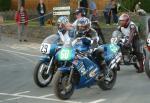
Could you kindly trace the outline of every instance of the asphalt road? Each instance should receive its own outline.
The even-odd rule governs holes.
[[[53,88],[51,84],[48,87],[44,88],[40,88],[35,85],[33,81],[33,71],[36,63],[37,63],[40,54],[39,49],[40,44],[28,42],[29,43],[20,43],[16,40],[15,40],[8,38],[3,38],[0,42],[0,103],[150,103],[150,80],[146,77],[145,73],[139,74],[136,73],[134,67],[130,66],[121,66],[121,71],[118,72],[118,75],[116,83],[113,89],[109,91],[105,91],[101,90],[98,86],[94,86],[90,88],[85,88],[77,90],[76,89],[74,93],[70,100],[64,101],[60,100],[56,98],[53,92]]]

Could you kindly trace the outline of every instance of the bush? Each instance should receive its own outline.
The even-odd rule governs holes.
[[[145,10],[146,12],[150,12],[150,0],[140,0],[141,4],[141,8]]]
[[[0,0],[0,11],[5,11],[10,9],[11,5],[11,0]]]
[[[129,11],[134,11],[135,6],[136,4],[139,0],[119,0],[120,4],[121,2],[121,6],[120,10],[122,11],[126,11],[131,10]]]
[[[120,10],[123,11],[128,11],[125,9],[131,10],[129,11],[134,11],[135,7],[135,5],[139,2],[141,2],[141,8],[148,12],[150,12],[150,6],[149,8],[150,0],[119,0],[120,4],[121,2],[121,6]]]

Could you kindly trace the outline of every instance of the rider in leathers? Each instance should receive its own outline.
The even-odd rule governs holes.
[[[83,37],[83,36],[91,38],[93,40],[93,44],[92,42],[91,47],[94,48],[92,49],[97,48],[92,54],[92,56],[96,61],[97,63],[101,68],[102,73],[99,75],[97,79],[100,80],[104,77],[105,67],[106,69],[106,63],[104,59],[104,52],[103,48],[99,47],[98,46],[99,36],[98,38],[97,32],[93,29],[91,27],[91,22],[88,18],[84,17],[80,18],[77,22],[77,25],[76,29],[77,27],[77,32],[76,37]]]
[[[129,47],[131,45],[133,47],[135,55],[136,55],[139,63],[140,67],[137,71],[137,73],[142,73],[144,71],[143,60],[143,55],[140,51],[140,48],[139,39],[140,41],[138,29],[136,25],[131,21],[129,15],[124,13],[124,14],[121,15],[119,19],[120,25],[118,28],[120,32],[121,31],[126,37],[130,38],[128,40],[124,45],[124,47]]]
[[[69,30],[66,28],[66,24],[69,23],[69,19],[65,16],[60,16],[57,21],[57,26],[58,32],[57,33],[58,37],[58,41],[63,42],[64,44],[64,42],[73,40],[75,37],[75,30],[73,29]]]

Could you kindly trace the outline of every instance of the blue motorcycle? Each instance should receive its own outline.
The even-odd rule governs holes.
[[[54,74],[56,72],[59,65],[59,64],[55,58],[55,55],[58,51],[61,46],[58,43],[58,37],[59,39],[58,35],[52,35],[50,36],[49,36],[45,39],[44,40],[41,45],[40,51],[43,55],[41,56],[39,61],[36,65],[34,71],[33,78],[36,85],[40,87],[45,87],[49,84],[50,84]]]
[[[105,74],[105,78],[102,80],[97,80],[97,76],[101,73],[101,69],[92,57],[91,55],[94,50],[89,48],[91,47],[88,45],[87,45],[90,40],[87,38],[81,38],[80,40],[78,39],[74,40],[79,42],[73,43],[65,43],[61,49],[57,54],[56,57],[58,61],[63,63],[63,66],[60,67],[55,74],[53,80],[54,88],[54,92],[56,96],[60,99],[64,100],[69,99],[72,95],[74,91],[75,88],[78,89],[86,87],[89,87],[96,84],[102,89],[104,90],[108,90],[112,89],[115,83],[117,76],[117,65],[121,59],[121,54],[119,46],[118,46],[114,44],[106,44],[101,46],[104,48],[105,53],[105,59],[108,65],[107,73]]]

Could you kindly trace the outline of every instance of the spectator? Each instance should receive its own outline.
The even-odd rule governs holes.
[[[110,1],[106,6],[103,12],[104,14],[104,15],[106,22],[107,25],[110,25],[111,17],[111,11],[112,5]]]
[[[141,10],[140,4],[141,6],[141,2],[138,2],[135,7],[135,12],[139,14],[140,15],[146,15],[146,11],[142,9]]]
[[[40,17],[40,26],[44,26],[44,21],[45,23],[44,16],[46,12],[46,7],[43,1],[44,0],[40,0],[40,1],[37,7],[37,10]]]
[[[84,9],[81,7],[79,9],[78,7],[74,13],[76,17],[76,20],[72,23],[74,24],[68,23],[66,24],[66,28],[69,29],[74,29],[72,28],[76,29],[77,25],[77,22],[80,18],[85,17],[85,13],[86,14]]]
[[[97,32],[100,39],[101,37],[101,40],[99,42],[100,44],[102,39],[102,43],[105,44],[106,42],[102,32],[99,24],[100,18],[100,16],[98,14],[96,9],[94,10],[93,11],[93,12],[90,16],[90,21],[92,22],[91,25],[92,23],[92,28],[94,28]]]
[[[25,31],[26,31],[28,23],[28,17],[27,13],[22,5],[20,8],[16,13],[15,17],[18,27],[18,38],[20,42],[24,41],[27,42],[27,35]]]
[[[112,7],[111,11],[112,9],[112,13],[114,24],[115,25],[119,24],[118,23],[118,19],[117,12],[118,14],[117,8],[117,4],[116,0],[111,0]]]
[[[86,15],[87,15],[88,3],[88,1],[86,0],[81,0],[80,3],[80,7],[83,7],[85,11]]]
[[[96,4],[93,0],[89,0],[89,2],[90,14],[94,13],[93,12],[93,10],[98,9],[96,8]]]
[[[1,41],[1,37],[2,29],[3,21],[4,21],[2,16],[0,16],[0,39]]]

